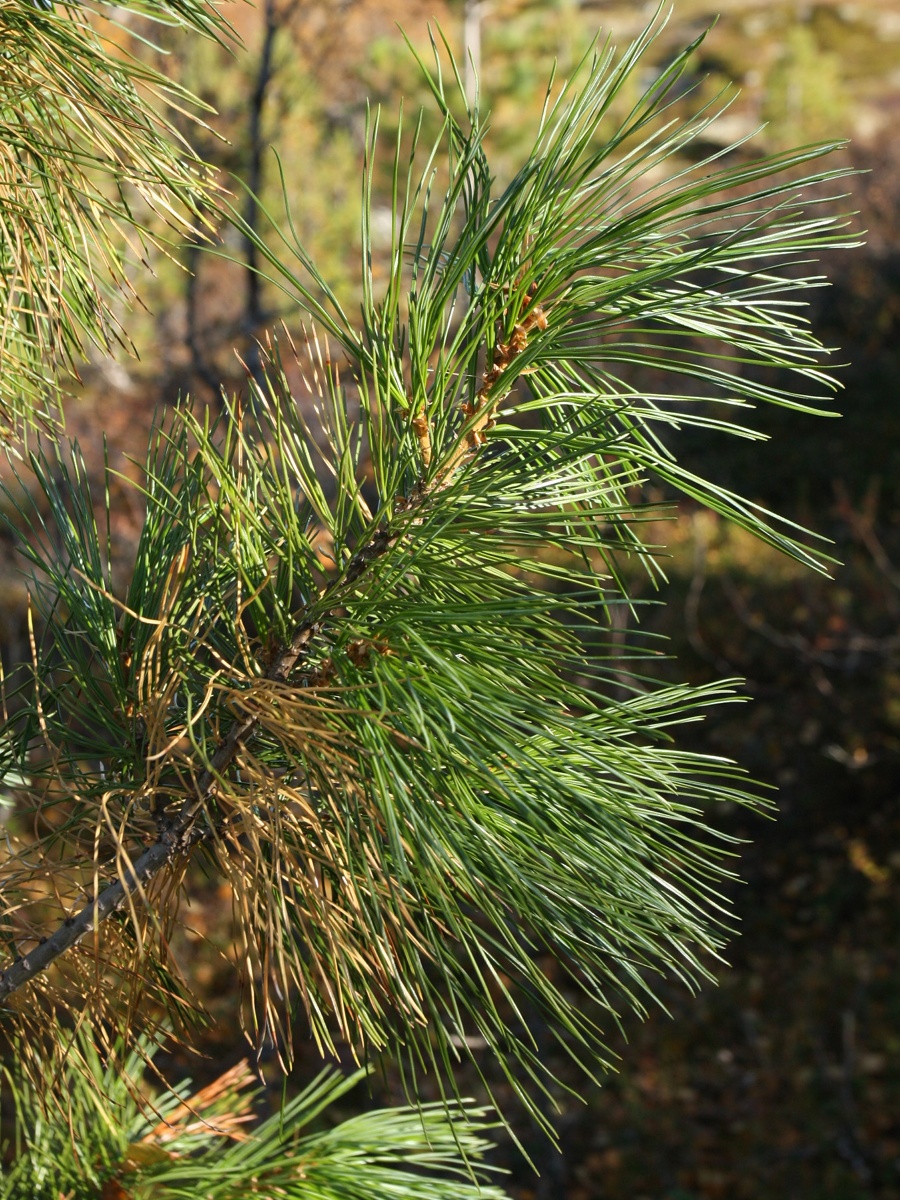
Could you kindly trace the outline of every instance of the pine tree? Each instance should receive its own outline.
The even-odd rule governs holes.
[[[131,581],[121,590],[110,577],[108,496],[92,494],[77,445],[42,445],[27,460],[42,499],[8,487],[4,518],[30,567],[36,636],[32,676],[7,690],[1,740],[5,784],[15,810],[2,880],[0,993],[21,1054],[52,1055],[46,1032],[86,1009],[105,1044],[189,1021],[195,1001],[166,951],[195,862],[231,884],[248,996],[247,1028],[289,1057],[294,1005],[303,1007],[320,1049],[397,1055],[412,1097],[427,1070],[453,1095],[453,1063],[483,1043],[532,1110],[546,1073],[528,1030],[527,1008],[538,1009],[571,1055],[608,1061],[603,1032],[541,964],[549,951],[615,1023],[622,1006],[644,1013],[663,975],[699,984],[726,937],[727,838],[715,830],[717,802],[758,803],[733,764],[677,748],[677,727],[735,695],[735,681],[699,688],[653,684],[636,645],[626,660],[610,636],[613,607],[629,603],[627,563],[660,573],[657,548],[641,542],[648,478],[713,509],[815,569],[824,565],[801,531],[678,464],[677,430],[697,424],[744,436],[739,409],[762,401],[817,412],[831,384],[801,310],[810,253],[848,241],[822,187],[842,173],[818,166],[826,145],[758,159],[702,146],[723,104],[685,110],[684,85],[697,42],[668,64],[621,119],[617,114],[658,30],[653,24],[623,55],[598,42],[566,83],[551,82],[531,153],[505,188],[492,179],[486,115],[466,103],[464,83],[440,39],[420,67],[439,121],[432,141],[420,116],[385,149],[371,116],[365,161],[361,317],[348,315],[304,248],[285,234],[266,241],[233,210],[233,225],[255,243],[271,277],[307,313],[305,337],[271,336],[248,400],[230,400],[218,421],[184,402],[154,434],[140,491],[146,511]],[[386,275],[379,278],[371,223],[374,178],[387,161],[393,226]],[[301,372],[316,401],[315,418],[291,386]]]

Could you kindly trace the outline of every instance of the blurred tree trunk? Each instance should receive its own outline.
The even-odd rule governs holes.
[[[465,81],[467,99],[470,105],[474,105],[481,69],[481,24],[483,12],[483,0],[465,0],[464,29]]]

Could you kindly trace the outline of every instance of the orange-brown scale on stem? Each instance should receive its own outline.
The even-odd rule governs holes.
[[[377,639],[358,639],[349,643],[346,650],[347,656],[356,667],[363,668],[369,665],[373,653],[383,656],[393,656],[394,652],[388,644]]]
[[[420,406],[416,415],[412,420],[412,427],[418,442],[423,464],[426,470],[430,466],[432,455],[432,449],[430,427],[425,411],[424,406]]]
[[[494,427],[496,408],[509,391],[508,387],[502,394],[495,394],[497,383],[513,362],[527,347],[530,333],[534,330],[542,331],[548,328],[548,317],[540,304],[535,304],[514,326],[508,341],[503,341],[504,330],[501,321],[497,323],[497,338],[490,364],[482,376],[482,381],[473,402],[465,401],[460,404],[460,411],[467,426],[460,442],[444,465],[432,486],[440,486],[446,483],[466,460],[485,443],[487,431]],[[531,303],[539,290],[536,280],[527,289],[527,303]]]

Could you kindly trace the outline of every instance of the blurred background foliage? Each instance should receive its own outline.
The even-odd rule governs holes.
[[[562,1059],[553,1067],[587,1102],[560,1092],[554,1119],[564,1152],[558,1157],[522,1124],[542,1176],[536,1180],[510,1143],[500,1145],[497,1161],[513,1170],[510,1193],[524,1200],[749,1200],[781,1196],[799,1200],[888,1200],[900,1193],[900,736],[900,423],[897,401],[900,378],[900,149],[894,132],[900,110],[900,1],[794,4],[754,0],[680,0],[656,52],[660,62],[718,18],[698,57],[694,86],[710,97],[734,83],[734,104],[709,135],[725,144],[763,127],[747,154],[830,137],[852,137],[845,159],[865,172],[852,185],[868,247],[824,262],[833,287],[818,293],[809,317],[843,362],[840,422],[770,409],[757,420],[773,440],[766,446],[685,433],[685,463],[715,461],[720,481],[835,539],[836,582],[823,581],[687,503],[671,513],[667,586],[658,594],[636,577],[635,594],[666,606],[640,607],[642,627],[670,638],[671,657],[657,662],[661,675],[698,682],[740,672],[748,679],[749,706],[722,711],[693,733],[695,748],[732,755],[778,792],[778,822],[734,811],[728,831],[746,838],[733,897],[743,926],[718,985],[696,999],[671,989],[669,1011],[612,1037],[622,1071],[598,1091]],[[217,110],[207,130],[189,135],[251,223],[283,225],[282,183],[302,239],[351,312],[357,284],[359,186],[367,100],[384,104],[388,131],[401,95],[408,115],[416,114],[421,84],[396,24],[420,47],[433,19],[458,51],[463,45],[463,0],[262,0],[222,6],[245,48],[156,32],[166,54],[128,44]],[[279,292],[254,280],[252,250],[225,227],[221,255],[188,242],[176,262],[150,249],[154,278],[135,260],[129,266],[144,304],[127,321],[139,358],[94,356],[72,388],[66,423],[99,473],[104,430],[114,467],[133,474],[155,412],[189,390],[216,407],[219,388],[239,389],[253,365],[253,338],[281,320],[296,333],[298,318]],[[622,45],[644,25],[654,6],[588,0],[485,0],[478,8],[481,104],[490,110],[494,168],[511,175],[539,113],[552,62],[563,75],[598,30]],[[175,949],[220,1020],[189,1069],[201,1081],[244,1056],[237,1023],[227,895],[199,879],[192,903],[194,928]],[[0,543],[0,645],[6,662],[28,659],[25,591],[7,542]],[[124,577],[140,520],[125,490],[114,504],[113,552]],[[378,1104],[400,1098],[390,1068],[371,1085]],[[321,1067],[310,1047],[291,1081],[297,1088]],[[237,188],[235,177],[253,186],[261,206]],[[460,1085],[477,1096],[475,1075]],[[189,1066],[172,1058],[169,1074]]]

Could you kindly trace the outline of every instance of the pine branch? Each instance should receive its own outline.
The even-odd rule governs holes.
[[[131,896],[143,896],[148,883],[177,857],[190,852],[193,847],[210,836],[212,831],[196,831],[195,822],[215,792],[218,782],[231,765],[240,747],[251,739],[259,729],[259,716],[249,715],[235,721],[216,748],[199,778],[195,795],[184,801],[176,818],[159,815],[160,833],[159,839],[126,868],[125,877],[110,884],[74,917],[66,918],[55,931],[30,952],[17,958],[0,976],[0,1000],[14,992],[43,971],[121,908]],[[329,585],[318,603],[326,608],[317,620],[300,622],[288,646],[278,653],[264,675],[265,680],[277,683],[286,682],[337,603],[337,593],[360,580],[368,568],[395,543],[399,535],[383,528],[351,558],[344,573]],[[413,515],[418,500],[407,507],[407,515]],[[444,480],[449,483],[450,473],[445,472]]]
[[[259,730],[260,718],[251,714],[235,721],[215,750],[199,778],[194,796],[184,801],[176,818],[159,815],[160,837],[126,869],[125,877],[110,884],[75,916],[68,918],[33,950],[19,957],[0,976],[0,1001],[47,968],[122,907],[131,896],[142,896],[149,882],[179,857],[210,836],[212,831],[196,831],[195,824],[239,750]],[[517,327],[511,347],[501,346],[478,394],[478,407],[463,414],[472,418],[465,427],[458,446],[443,463],[433,484],[427,487],[421,478],[409,499],[400,506],[407,529],[428,496],[449,485],[459,470],[468,465],[485,441],[485,432],[491,425],[491,415],[506,393],[496,394],[496,382],[525,346],[529,329],[546,327],[546,319],[538,309]],[[396,543],[400,534],[383,527],[349,560],[345,572],[328,586],[316,606],[325,610],[316,620],[300,622],[288,645],[277,654],[263,677],[270,682],[285,683],[338,603],[339,592],[360,580],[368,568]]]
[[[285,239],[278,255],[237,213],[234,223],[350,361],[352,396],[319,345],[302,365],[321,427],[311,432],[274,351],[246,426],[237,407],[212,428],[185,408],[159,436],[147,468],[147,514],[126,599],[116,600],[80,462],[34,460],[53,525],[10,493],[31,534],[25,541],[48,645],[35,655],[35,698],[7,728],[12,770],[34,784],[35,811],[58,804],[69,854],[54,831],[37,842],[64,910],[113,848],[119,878],[1,977],[0,996],[11,994],[127,903],[138,983],[167,956],[161,927],[177,908],[176,870],[199,845],[231,886],[255,1029],[289,1044],[288,997],[300,996],[321,1047],[343,1036],[359,1053],[401,1048],[412,1076],[433,1066],[444,1078],[478,1035],[540,1120],[529,1086],[544,1069],[516,997],[523,988],[572,1053],[606,1054],[598,1024],[541,969],[545,950],[558,957],[614,1021],[619,999],[642,1014],[661,971],[696,985],[723,944],[722,837],[704,814],[718,800],[755,804],[732,764],[677,750],[670,729],[731,696],[733,685],[659,688],[623,659],[612,607],[630,601],[620,562],[630,555],[657,571],[636,527],[647,511],[634,497],[650,474],[817,567],[802,532],[677,463],[677,430],[692,424],[747,435],[707,401],[815,408],[829,382],[818,364],[824,351],[786,296],[821,282],[793,270],[817,248],[846,242],[839,217],[808,215],[807,189],[841,174],[822,170],[797,179],[824,146],[757,162],[679,157],[708,130],[714,111],[669,121],[693,46],[662,72],[616,127],[610,111],[653,38],[652,29],[621,57],[588,55],[577,77],[548,101],[532,154],[497,196],[477,111],[463,128],[439,67],[423,68],[442,126],[434,145],[420,148],[421,122],[393,151],[391,258],[377,292],[371,217],[376,121],[368,136],[361,328],[352,326],[304,249]],[[9,893],[2,931],[22,944],[28,899]],[[637,392],[628,372],[635,363],[665,380],[653,394]],[[7,879],[24,888],[26,850],[7,864]],[[151,844],[131,863],[120,847],[139,838]],[[152,893],[160,912],[147,919],[137,902]]]
[[[504,1191],[487,1181],[498,1172],[482,1162],[491,1145],[486,1136],[492,1128],[488,1111],[469,1101],[368,1112],[315,1129],[315,1122],[365,1079],[365,1069],[344,1078],[324,1070],[271,1117],[256,1121],[260,1089],[245,1060],[196,1091],[188,1078],[174,1089],[151,1090],[146,1074],[160,1046],[143,1036],[130,1054],[120,1043],[98,1053],[102,1039],[88,1017],[75,1033],[54,1027],[56,1062],[36,1080],[23,1069],[21,1050],[2,1071],[4,1155],[0,1168],[0,1200],[64,1196],[71,1200],[148,1195],[164,1200],[200,1195],[211,1200],[227,1200],[250,1194],[293,1198],[340,1197],[344,1200],[378,1200],[386,1194],[399,1200],[506,1200]]]
[[[131,896],[142,895],[148,883],[178,856],[187,852],[208,834],[195,832],[195,821],[216,789],[217,782],[232,763],[241,745],[253,737],[259,726],[259,717],[249,715],[234,722],[225,738],[220,742],[199,779],[196,795],[185,801],[176,818],[159,817],[161,832],[158,840],[140,855],[126,871],[126,877],[110,884],[76,916],[68,918],[33,950],[15,960],[0,976],[0,1000],[11,994],[42,972],[122,907]],[[264,677],[273,682],[285,682],[320,627],[320,621],[301,623],[288,647],[278,655]],[[365,570],[391,544],[387,532],[378,534],[350,563],[342,583],[354,583]]]
[[[150,247],[171,254],[171,234],[209,240],[213,226],[208,214],[218,209],[223,194],[211,170],[173,126],[155,112],[147,96],[168,97],[193,124],[202,124],[203,103],[104,35],[104,22],[115,14],[77,4],[8,3],[0,11],[0,39],[5,47],[0,89],[0,191],[4,194],[0,253],[0,440],[18,437],[28,425],[55,415],[63,370],[76,374],[89,344],[105,350],[130,344],[118,314],[135,299],[126,264],[127,251],[143,253]],[[232,33],[229,23],[208,0],[143,0],[130,6],[146,20],[171,24],[223,42]]]

